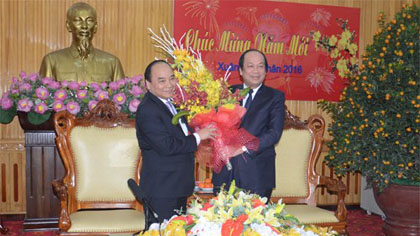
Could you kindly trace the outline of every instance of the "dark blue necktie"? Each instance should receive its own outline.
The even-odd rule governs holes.
[[[252,97],[253,89],[250,89],[248,93],[248,97],[244,107],[245,107],[248,111],[250,107],[252,102]]]

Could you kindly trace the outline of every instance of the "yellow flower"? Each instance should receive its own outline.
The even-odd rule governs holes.
[[[225,108],[228,109],[233,110],[235,108],[235,104],[225,104],[221,106]]]
[[[243,223],[248,224],[250,224],[252,222],[262,222],[264,220],[264,216],[261,212],[263,208],[263,206],[258,206],[260,207],[253,208],[248,214],[248,219]]]
[[[345,29],[341,34],[341,38],[345,40],[346,41],[348,41],[351,37],[352,35],[348,29]]]
[[[330,55],[331,59],[332,57],[333,59],[338,57],[339,56],[340,56],[339,50],[336,48],[332,50]]]
[[[336,36],[332,35],[329,39],[328,43],[330,47],[331,45],[331,47],[335,46],[338,40]]]
[[[336,66],[340,76],[344,78],[348,77],[347,76],[346,74],[350,72],[349,71],[347,67],[347,60],[343,58],[342,58],[338,60],[337,65],[338,66]]]
[[[347,39],[341,38],[338,42],[337,47],[339,50],[343,50],[347,48],[347,44],[349,43]]]
[[[243,234],[243,236],[261,236],[258,232],[254,231],[250,228],[247,228]]]
[[[357,44],[351,43],[348,49],[350,54],[353,55],[355,55],[358,49],[358,48]]]
[[[352,65],[356,65],[358,62],[358,61],[357,57],[352,57],[350,58],[350,62]]]
[[[321,36],[321,35],[320,31],[316,31],[313,35],[313,40],[315,41],[319,41],[319,40]]]

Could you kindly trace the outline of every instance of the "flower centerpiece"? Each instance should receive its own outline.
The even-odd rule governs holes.
[[[87,82],[63,81],[59,82],[47,77],[42,79],[38,74],[28,74],[21,72],[20,78],[14,77],[8,91],[3,94],[0,101],[0,123],[6,124],[11,122],[18,111],[24,112],[28,113],[28,119],[31,124],[38,125],[48,120],[53,112],[57,112],[65,110],[76,116],[81,116],[84,111],[92,110],[100,100],[107,99],[112,100],[121,111],[128,114],[130,118],[134,116],[144,92],[143,81],[143,76],[136,76],[132,78],[126,78],[113,82],[105,82],[99,83],[93,82],[89,84]]]
[[[392,182],[419,185],[420,181],[419,134],[420,115],[419,56],[419,8],[415,5],[404,5],[402,11],[396,14],[395,19],[386,24],[383,14],[379,15],[380,28],[374,37],[373,44],[366,46],[366,54],[362,56],[362,62],[360,66],[350,62],[350,69],[344,55],[353,54],[351,38],[344,23],[343,26],[345,37],[349,39],[341,44],[334,37],[321,36],[316,32],[313,37],[317,46],[327,50],[332,58],[340,58],[336,64],[341,76],[348,78],[348,86],[343,90],[338,103],[320,101],[318,105],[332,115],[333,121],[328,133],[332,136],[332,141],[327,144],[330,150],[325,159],[329,166],[334,167],[336,175],[343,175],[349,172],[358,171],[367,177],[368,183],[375,183],[380,192]]]
[[[186,115],[190,125],[196,130],[204,127],[210,124],[217,127],[219,136],[216,140],[210,142],[204,142],[200,143],[196,156],[200,161],[208,166],[212,167],[215,172],[219,172],[224,165],[230,166],[229,158],[235,156],[235,152],[243,146],[245,146],[250,150],[258,150],[258,139],[250,134],[244,128],[239,128],[242,116],[246,113],[246,109],[240,106],[239,102],[247,92],[237,90],[234,94],[229,90],[227,80],[230,74],[226,74],[224,78],[214,78],[212,74],[205,66],[202,60],[199,52],[196,52],[191,49],[184,49],[182,44],[175,41],[164,27],[160,36],[149,29],[152,34],[152,39],[156,42],[155,46],[163,50],[170,59],[171,66],[175,69],[174,74],[178,83],[178,87],[173,98],[173,102],[178,106],[179,111],[173,120],[174,124],[178,122],[180,116]]]
[[[271,204],[265,204],[267,199],[261,197],[255,194],[249,194],[236,187],[234,180],[228,191],[224,190],[220,191],[217,197],[205,202],[198,198],[193,201],[187,211],[187,215],[174,216],[168,221],[163,222],[162,225],[156,224],[152,224],[148,231],[139,234],[139,236],[153,236],[157,235],[176,236],[186,235],[197,236],[274,236],[280,235],[284,236],[311,235],[325,236],[338,235],[335,231],[332,231],[327,228],[322,228],[311,225],[301,225],[296,218],[289,214],[284,209],[285,204],[280,202]]]

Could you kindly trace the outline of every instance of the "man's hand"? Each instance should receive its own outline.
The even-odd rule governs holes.
[[[218,131],[217,133],[217,128],[216,128],[211,125],[209,125],[204,128],[196,132],[200,137],[201,140],[211,139],[213,140],[219,136]]]

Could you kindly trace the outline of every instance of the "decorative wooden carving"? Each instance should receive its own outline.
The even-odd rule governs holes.
[[[323,227],[333,227],[337,232],[345,234],[346,232],[346,220],[347,212],[344,201],[346,191],[346,187],[342,181],[326,176],[322,176],[316,173],[316,166],[321,150],[325,126],[325,122],[322,116],[318,115],[313,115],[309,117],[307,121],[301,121],[298,117],[293,115],[286,109],[285,125],[283,129],[296,129],[300,130],[305,129],[309,130],[313,137],[311,149],[309,153],[307,177],[308,189],[308,195],[305,197],[282,197],[283,203],[292,204],[306,204],[316,206],[316,193],[315,191],[317,187],[326,187],[327,191],[337,193],[338,197],[337,202],[337,208],[335,215],[340,222],[335,223],[328,223],[316,224]],[[280,199],[272,197],[272,201],[277,201]]]

